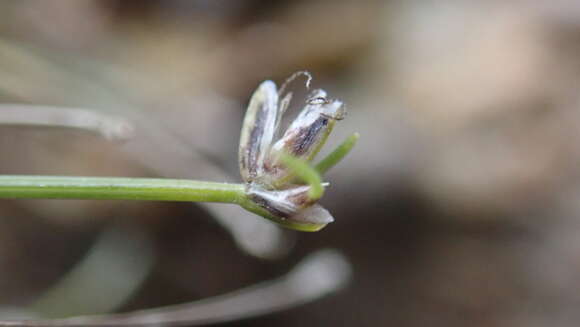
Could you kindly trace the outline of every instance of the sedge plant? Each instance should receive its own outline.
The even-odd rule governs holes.
[[[350,136],[315,165],[311,163],[326,141],[336,122],[344,118],[345,110],[342,101],[328,98],[324,90],[313,90],[307,98],[303,109],[280,137],[279,132],[282,117],[289,105],[293,93],[285,91],[287,84],[302,74],[309,79],[305,86],[309,87],[311,76],[306,72],[297,72],[278,90],[273,81],[263,81],[251,97],[241,131],[239,151],[239,165],[243,182],[239,184],[179,179],[148,178],[96,177],[18,175],[0,175],[0,198],[87,199],[169,201],[204,202],[215,202],[236,204],[247,210],[287,228],[302,231],[317,231],[334,220],[329,212],[317,203],[328,184],[323,182],[321,176],[343,159],[355,145],[359,137],[357,133]]]

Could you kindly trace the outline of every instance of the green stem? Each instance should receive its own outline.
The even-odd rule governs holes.
[[[47,176],[24,175],[0,175],[0,198],[42,198],[65,199],[99,199],[132,200],[175,201],[204,202],[226,202],[239,204],[245,200],[244,185],[189,180],[142,178],[89,177]]]
[[[310,166],[308,162],[292,156],[287,154],[282,154],[281,159],[291,170],[294,175],[299,178],[310,186],[310,189],[308,194],[311,200],[317,200],[323,196],[324,190],[322,183],[321,177],[315,169]]]
[[[331,168],[341,161],[352,149],[356,144],[360,137],[359,133],[354,133],[346,139],[333,151],[329,154],[315,166],[316,171],[323,175]]]
[[[245,185],[190,180],[172,179],[138,178],[104,177],[79,177],[57,176],[21,175],[0,175],[0,198],[9,198],[78,199],[129,200],[205,202],[217,202],[238,204],[247,210],[259,215],[287,228],[303,231],[318,231],[325,225],[301,223],[275,217],[259,206],[246,196]]]

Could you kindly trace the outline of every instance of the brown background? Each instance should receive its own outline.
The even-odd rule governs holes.
[[[141,287],[117,310],[124,311],[191,301],[223,293],[281,275],[307,254],[319,248],[338,248],[353,264],[354,278],[346,289],[309,305],[258,318],[223,324],[231,326],[572,326],[580,324],[580,201],[580,109],[580,5],[575,1],[298,1],[115,1],[81,0],[39,1],[24,0],[0,2],[0,102],[85,107],[138,121],[137,139],[125,145],[105,141],[93,135],[71,130],[0,127],[0,174],[52,174],[108,176],[158,176],[238,181],[236,161],[239,130],[247,100],[260,81],[270,78],[280,84],[291,72],[306,69],[314,73],[314,85],[347,102],[349,117],[338,125],[329,145],[358,130],[362,140],[350,156],[327,176],[332,185],[322,201],[337,220],[318,234],[284,233],[291,241],[276,259],[264,260],[245,253],[203,207],[188,204],[111,201],[0,200],[0,307],[26,309],[83,258],[101,231],[116,225],[129,240],[138,233],[156,258]],[[233,177],[216,177],[210,167],[219,167]],[[79,313],[66,304],[57,314]],[[100,291],[86,286],[87,299]]]

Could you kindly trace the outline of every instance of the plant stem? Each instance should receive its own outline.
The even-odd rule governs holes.
[[[189,180],[171,179],[138,178],[101,177],[38,176],[34,175],[0,175],[0,198],[42,198],[65,199],[99,199],[132,200],[175,201],[202,202],[224,202],[240,204],[245,201],[244,185]]]
[[[360,137],[359,133],[354,133],[348,137],[334,150],[329,154],[315,166],[315,169],[322,175],[326,173],[327,171],[338,163],[350,152],[357,142]]]
[[[0,175],[0,198],[79,199],[126,200],[173,201],[198,202],[217,202],[238,204],[247,210],[259,215],[287,228],[303,231],[318,231],[325,225],[317,224],[300,223],[275,217],[259,206],[246,196],[244,185],[190,180],[145,178],[97,177],[45,176],[33,175]]]
[[[310,166],[308,162],[286,154],[281,155],[282,162],[287,165],[295,176],[299,178],[304,182],[310,185],[310,189],[308,194],[311,200],[318,200],[324,194],[324,189],[321,178],[317,171]]]

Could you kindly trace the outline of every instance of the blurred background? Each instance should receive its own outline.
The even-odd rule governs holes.
[[[221,295],[269,280],[273,298],[258,297],[254,304],[266,314],[252,314],[239,303],[223,305],[213,317],[227,317],[233,309],[243,312],[228,321],[212,320],[226,326],[493,326],[577,326],[580,322],[580,145],[580,3],[574,0],[536,1],[376,1],[70,0],[48,1],[21,0],[0,2],[0,103],[88,109],[101,115],[85,130],[11,124],[8,116],[0,130],[0,174],[27,174],[190,178],[238,182],[237,151],[239,132],[247,101],[260,81],[270,78],[280,84],[293,72],[306,69],[314,75],[313,85],[346,102],[350,114],[335,128],[328,149],[356,130],[362,138],[352,153],[326,176],[331,185],[322,201],[337,220],[319,233],[299,233],[283,230],[236,207],[175,203],[108,201],[0,200],[0,318],[45,318],[94,313],[122,312],[188,302]],[[305,302],[293,288],[274,288],[309,255],[330,247],[339,263],[321,279],[344,278],[336,287],[314,295],[308,304],[269,308],[279,299],[296,297],[296,304]],[[8,112],[22,112],[26,119],[48,112],[7,105],[0,108],[0,124]],[[67,125],[80,111],[70,110],[58,117],[56,125]]]

